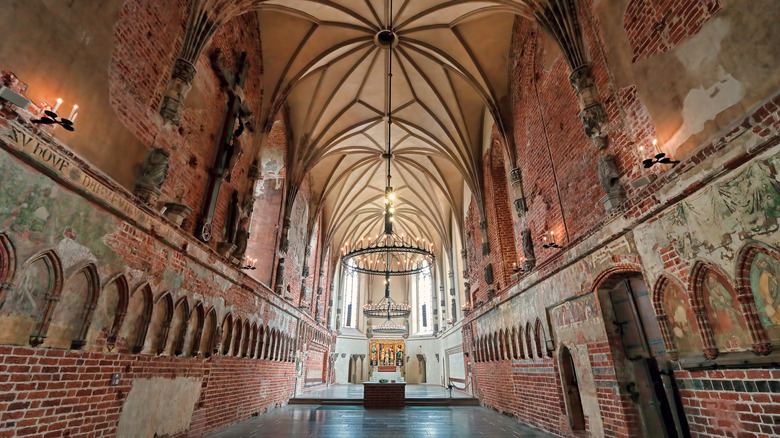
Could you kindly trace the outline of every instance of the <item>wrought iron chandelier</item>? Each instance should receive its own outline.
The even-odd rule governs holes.
[[[385,276],[388,285],[390,276],[401,276],[417,274],[430,268],[435,260],[433,243],[419,238],[395,233],[393,229],[396,197],[391,184],[391,161],[393,156],[391,148],[392,104],[392,49],[397,41],[397,35],[391,30],[382,30],[376,35],[377,44],[388,49],[388,68],[386,92],[387,151],[381,157],[387,159],[386,176],[387,180],[384,201],[384,231],[372,237],[363,238],[352,243],[346,242],[342,248],[342,261],[344,268],[364,274]],[[389,290],[382,302],[389,299]]]
[[[387,334],[404,334],[407,332],[405,327],[399,325],[395,323],[388,317],[382,324],[372,329],[372,333]]]
[[[374,318],[381,318],[385,317],[389,319],[399,317],[408,317],[411,313],[411,307],[407,302],[399,303],[395,302],[390,296],[390,276],[386,274],[385,283],[385,296],[378,303],[370,303],[363,306],[363,312],[364,316]]]

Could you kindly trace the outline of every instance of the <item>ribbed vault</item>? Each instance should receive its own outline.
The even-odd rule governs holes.
[[[375,43],[376,33],[389,26],[388,1],[272,0],[256,5],[261,23],[266,97],[261,117],[267,122],[281,109],[287,110],[293,144],[287,173],[293,184],[311,171],[314,200],[319,206],[311,213],[323,212],[326,219],[326,234],[336,246],[375,234],[381,230],[383,206],[386,125],[384,121],[388,50]],[[515,14],[521,9],[518,3],[502,1],[394,1],[392,24],[399,41],[393,48],[392,126],[393,184],[398,195],[396,219],[398,233],[426,237],[444,245],[460,227],[453,228],[450,217],[462,218],[464,187],[468,186],[481,204],[484,111],[497,120],[502,132],[508,131],[499,116],[499,105],[508,95],[509,51]]]

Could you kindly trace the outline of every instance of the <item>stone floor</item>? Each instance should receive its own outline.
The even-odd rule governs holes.
[[[324,438],[397,438],[412,437],[416,438],[485,437],[502,437],[545,438],[554,436],[523,425],[515,420],[482,407],[410,407],[395,410],[365,409],[361,407],[350,406],[290,405],[253,418],[209,436],[210,438],[295,437]]]
[[[299,394],[295,397],[310,399],[316,398],[323,399],[363,399],[363,384],[345,384],[343,385],[333,385],[328,387],[315,389],[310,391],[305,391],[301,394]],[[411,384],[406,384],[406,398],[422,399],[441,398],[445,398],[449,397],[448,390],[440,385]],[[456,390],[452,390],[452,398],[471,398],[472,396]]]

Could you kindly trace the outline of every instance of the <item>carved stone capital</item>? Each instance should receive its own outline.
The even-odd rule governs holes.
[[[593,79],[591,68],[589,65],[584,65],[577,68],[571,73],[570,78],[570,83],[577,93],[581,92],[587,88],[595,86],[595,83]]]
[[[186,60],[180,58],[175,61],[170,80],[160,107],[160,114],[165,121],[177,126],[181,123],[181,119],[185,108],[184,103],[189,92],[192,86],[192,82],[196,73],[195,66]]]
[[[767,342],[764,342],[760,343],[756,343],[752,344],[752,348],[755,353],[761,356],[765,356],[769,355],[772,351],[772,347],[771,343]]]
[[[582,109],[579,115],[582,122],[585,133],[590,139],[599,138],[605,139],[608,132],[608,120],[606,112],[600,102],[596,102]],[[606,147],[606,143],[599,143],[599,149]]]
[[[712,360],[716,359],[719,355],[719,351],[718,348],[704,348],[703,351],[704,354],[707,359]]]

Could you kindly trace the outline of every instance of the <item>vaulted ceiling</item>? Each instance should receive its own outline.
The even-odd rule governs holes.
[[[482,181],[482,159],[486,120],[497,120],[500,133],[511,132],[511,117],[505,117],[509,90],[509,54],[515,16],[526,11],[524,1],[501,1],[395,0],[390,14],[390,0],[270,0],[256,6],[260,20],[264,66],[265,95],[261,117],[270,121],[278,111],[286,108],[293,142],[288,161],[288,176],[295,182],[311,171],[313,198],[325,216],[326,232],[335,246],[380,232],[382,225],[386,139],[387,77],[390,49],[375,41],[376,34],[392,25],[398,43],[392,47],[392,183],[397,194],[396,231],[410,235],[421,235],[447,246],[453,233],[459,233],[459,222],[463,216],[464,186],[479,194]]]

